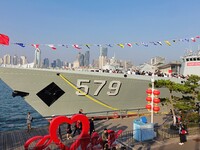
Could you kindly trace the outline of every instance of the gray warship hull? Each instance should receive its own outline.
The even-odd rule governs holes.
[[[59,115],[63,115],[77,113],[81,107],[86,113],[89,112],[105,111],[119,109],[129,109],[143,107],[147,104],[146,100],[146,90],[151,82],[151,76],[131,75],[124,76],[124,74],[104,73],[95,72],[73,71],[42,69],[24,69],[14,68],[0,67],[0,78],[10,87],[15,91],[29,93],[29,95],[25,96],[25,101],[33,107],[37,111],[43,116]],[[41,98],[38,93],[46,87],[52,83],[53,83],[60,88],[64,92],[52,104],[48,106]],[[161,97],[166,97],[170,94],[167,89],[161,89]],[[176,82],[180,82],[180,79],[176,79],[171,78]],[[74,87],[78,87],[83,92],[81,93]],[[157,76],[155,79],[159,79]]]

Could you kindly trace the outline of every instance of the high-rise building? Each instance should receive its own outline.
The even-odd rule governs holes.
[[[49,68],[49,59],[47,58],[46,57],[43,61],[43,68]]]
[[[83,67],[84,65],[84,56],[85,55],[81,54],[79,59],[80,67]]]
[[[56,67],[61,68],[62,66],[62,61],[60,59],[56,59]]]
[[[3,64],[3,58],[0,58],[0,65]]]
[[[18,57],[19,56],[15,55],[13,57],[13,65],[18,65]]]
[[[102,56],[107,57],[108,49],[107,47],[100,47],[100,56]]]
[[[102,47],[100,47],[100,51],[99,62],[99,69],[100,69],[104,68],[102,67],[105,66],[107,62],[107,58],[108,48]]]
[[[41,67],[41,50],[38,48],[36,48],[35,51],[34,63],[34,67],[39,68]]]
[[[3,59],[3,63],[9,65],[11,64],[11,56],[9,54],[5,54],[7,55],[4,55]]]
[[[85,66],[84,65],[84,55],[79,52],[77,56],[77,59],[79,63],[79,67]]]
[[[27,64],[28,63],[27,60],[26,56],[21,56],[20,59],[20,64],[23,65]]]
[[[56,60],[55,60],[51,63],[51,67],[54,68],[56,67]]]
[[[88,51],[85,52],[84,61],[84,66],[88,67],[90,63],[90,52]]]

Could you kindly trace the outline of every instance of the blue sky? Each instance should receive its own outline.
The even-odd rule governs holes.
[[[109,44],[143,42],[160,41],[177,39],[194,37],[200,35],[200,15],[199,11],[200,7],[200,0],[170,0],[166,1],[156,0],[149,1],[145,0],[76,0],[14,0],[1,0],[0,11],[0,32],[9,36],[11,43],[19,42],[32,44],[36,43],[43,44]],[[131,60],[136,65],[149,60],[151,57],[158,56],[166,57],[167,61],[178,60],[185,53],[186,49],[196,50],[200,44],[200,38],[195,42],[182,42],[172,43],[172,46],[168,46],[164,43],[163,46],[155,46],[151,44],[147,47],[141,45],[139,46],[133,45],[132,48],[126,47],[122,49],[118,46],[109,49],[109,57],[114,55],[119,59]],[[41,46],[42,54],[42,58],[48,57],[51,59],[55,59],[60,58],[65,61],[73,61],[79,51],[71,47],[69,48],[57,47],[57,51],[52,51],[48,46]],[[22,55],[26,55],[30,61],[33,60],[34,52],[34,48],[30,46],[23,48],[12,44],[9,46],[0,46],[0,57],[7,53]],[[98,46],[92,46],[90,50],[91,55],[91,59],[97,58],[99,54]],[[88,50],[85,46],[81,51],[83,53]]]

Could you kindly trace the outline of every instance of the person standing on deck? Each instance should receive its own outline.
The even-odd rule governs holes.
[[[26,120],[27,120],[27,131],[28,133],[31,129],[31,123],[33,118],[32,117],[30,113],[31,112],[28,112]]]

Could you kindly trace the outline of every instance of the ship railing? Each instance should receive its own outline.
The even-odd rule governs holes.
[[[134,116],[138,116],[138,117],[146,113],[147,113],[146,109],[145,107],[141,107],[139,108],[125,109],[113,110],[105,111],[89,112],[83,114],[90,118],[93,117],[97,120],[105,119],[109,120],[107,119],[121,118],[125,118]],[[50,119],[50,121],[53,117],[60,116],[58,115],[54,115],[52,116],[45,116],[44,118],[48,120]],[[71,117],[75,114],[68,114],[64,116]]]

